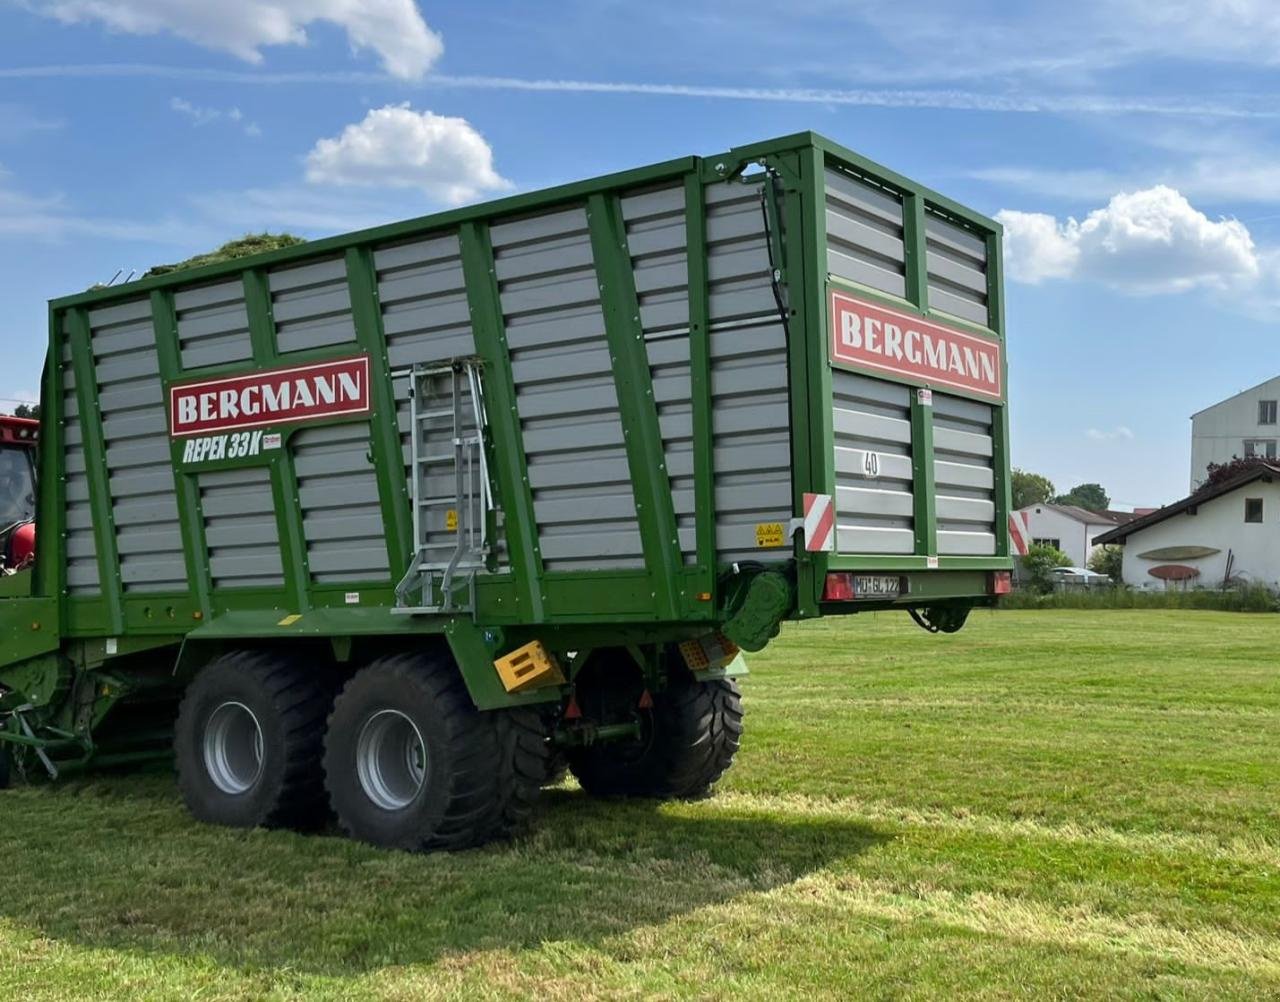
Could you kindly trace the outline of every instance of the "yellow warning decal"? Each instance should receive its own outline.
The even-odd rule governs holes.
[[[286,627],[294,624],[303,618],[300,614],[291,614],[278,622],[278,626]]]
[[[785,545],[785,537],[784,524],[777,522],[758,523],[755,528],[756,544],[757,548],[777,548]]]
[[[446,513],[446,531],[456,532],[458,528],[458,512],[454,509],[449,509]]]

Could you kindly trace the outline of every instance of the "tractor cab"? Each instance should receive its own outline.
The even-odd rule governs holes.
[[[38,436],[38,421],[5,416],[0,418],[0,574],[11,574],[33,563],[35,552],[35,526],[36,500],[35,447]]]

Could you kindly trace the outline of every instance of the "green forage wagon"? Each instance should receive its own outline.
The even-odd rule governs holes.
[[[762,650],[785,621],[900,607],[931,631],[952,631],[1009,586],[1007,406],[999,228],[994,222],[810,132],[691,157],[222,264],[54,300],[39,428],[0,440],[21,475],[0,481],[0,581],[0,785],[15,772],[56,778],[80,767],[174,755],[182,795],[196,818],[228,825],[312,826],[333,815],[348,834],[380,845],[427,849],[472,846],[510,830],[528,815],[540,788],[569,768],[589,794],[681,798],[706,792],[731,764],[742,734],[742,653]]]

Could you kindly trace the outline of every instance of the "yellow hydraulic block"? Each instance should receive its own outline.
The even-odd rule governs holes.
[[[506,690],[512,693],[525,691],[545,686],[565,684],[566,679],[554,656],[544,648],[541,642],[536,640],[506,655],[495,660],[494,665]]]

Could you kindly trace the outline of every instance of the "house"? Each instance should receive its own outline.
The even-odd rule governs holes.
[[[1149,589],[1196,586],[1219,588],[1229,581],[1240,580],[1263,583],[1275,588],[1280,582],[1280,464],[1262,463],[1238,476],[1114,528],[1096,539],[1097,544],[1124,544],[1123,579],[1130,587]]]
[[[1097,544],[1097,537],[1134,517],[1132,513],[1111,511],[1095,512],[1083,508],[1046,502],[1025,507],[1017,513],[1024,527],[1023,531],[1030,545],[1050,545],[1060,550],[1070,558],[1072,566],[1085,567]]]
[[[1277,447],[1280,440],[1277,406],[1280,401],[1280,375],[1193,414],[1190,480],[1189,490],[1194,492],[1206,479],[1209,463],[1222,464],[1236,457],[1255,457],[1267,460],[1278,459]]]

